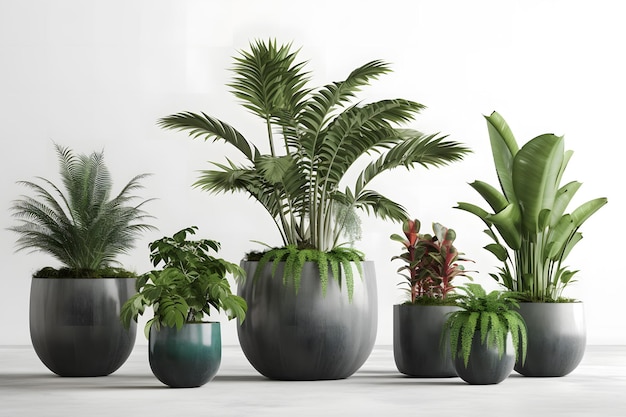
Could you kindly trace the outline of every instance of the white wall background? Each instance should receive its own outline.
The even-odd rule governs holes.
[[[589,344],[626,344],[626,331],[620,312],[626,285],[621,268],[623,224],[624,133],[626,81],[624,9],[620,1],[599,0],[456,1],[374,0],[261,1],[247,0],[88,0],[0,0],[0,208],[0,263],[1,267],[0,344],[29,344],[28,303],[31,273],[53,261],[44,254],[14,253],[15,235],[5,229],[12,224],[8,208],[23,190],[14,182],[39,176],[57,180],[57,163],[52,140],[84,153],[102,149],[119,187],[137,173],[152,172],[143,196],[159,198],[149,208],[160,231],[147,234],[132,253],[120,260],[129,268],[142,272],[149,268],[147,242],[190,225],[198,225],[202,236],[222,241],[224,258],[237,262],[247,250],[258,247],[251,239],[278,244],[278,237],[264,211],[242,195],[212,196],[190,187],[198,170],[230,153],[228,147],[190,140],[185,134],[161,130],[154,125],[157,118],[184,110],[204,111],[231,123],[248,137],[263,136],[262,126],[237,104],[225,85],[232,56],[254,39],[271,37],[302,47],[300,58],[309,60],[317,85],[343,79],[353,68],[378,57],[392,63],[394,70],[360,95],[365,100],[400,97],[424,103],[429,107],[412,127],[428,132],[442,131],[475,150],[465,161],[440,169],[391,172],[377,180],[376,188],[399,201],[426,224],[436,220],[458,230],[457,246],[476,262],[475,281],[496,288],[488,275],[498,264],[481,247],[488,242],[479,220],[452,208],[458,201],[482,202],[467,184],[475,179],[495,181],[483,114],[500,111],[522,143],[541,133],[565,134],[567,147],[576,151],[567,178],[583,181],[577,203],[605,195],[610,201],[583,229],[585,238],[569,258],[569,265],[582,271],[566,294],[586,302]],[[398,225],[363,217],[364,234],[360,247],[377,265],[379,296],[379,344],[391,344],[392,305],[401,299],[395,265],[389,260],[400,248],[387,237],[399,230]],[[224,322],[224,344],[237,344],[235,322]],[[146,343],[140,332],[137,343]]]

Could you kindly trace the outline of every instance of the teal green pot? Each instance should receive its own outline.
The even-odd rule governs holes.
[[[158,331],[154,326],[150,329],[149,342],[149,361],[152,372],[162,383],[174,388],[189,388],[201,386],[213,379],[219,368],[221,361],[221,332],[220,323],[215,322],[207,323],[187,323],[179,330],[162,325]]]

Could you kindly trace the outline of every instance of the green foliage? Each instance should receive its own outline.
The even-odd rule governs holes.
[[[143,313],[147,306],[152,306],[155,316],[145,325],[146,338],[152,324],[180,328],[187,322],[199,322],[214,309],[218,311],[225,311],[229,319],[238,318],[240,322],[244,321],[247,305],[244,299],[232,293],[226,276],[231,273],[236,280],[244,279],[244,271],[237,265],[210,255],[211,250],[217,252],[221,246],[218,242],[206,239],[196,240],[186,240],[187,235],[194,235],[198,227],[192,226],[178,232],[171,237],[165,237],[150,244],[150,257],[153,265],[163,264],[163,270],[154,270],[142,275],[137,281],[136,287],[138,292],[123,305],[120,316],[123,324],[127,327]]]
[[[456,237],[455,231],[437,223],[433,223],[433,235],[419,233],[421,223],[416,219],[405,219],[403,226],[403,236],[396,234],[390,235],[392,240],[401,242],[406,251],[400,255],[392,257],[392,260],[401,259],[405,264],[398,269],[398,273],[405,278],[409,288],[410,302],[414,304],[431,305],[454,304],[454,299],[448,299],[455,287],[451,283],[456,276],[464,276],[469,278],[465,269],[459,262],[470,261],[462,256],[453,244]]]
[[[272,263],[272,276],[274,276],[280,263],[284,262],[283,283],[293,282],[296,294],[300,286],[302,270],[305,262],[315,262],[318,267],[323,295],[326,294],[330,274],[341,285],[344,278],[349,300],[353,300],[354,278],[352,268],[352,263],[356,266],[358,273],[362,275],[361,262],[364,257],[363,253],[353,248],[337,247],[327,253],[316,249],[299,249],[292,245],[281,248],[274,248],[264,253],[260,258],[254,279],[257,279],[261,272],[268,263]]]
[[[585,202],[570,213],[564,213],[581,184],[575,180],[561,186],[562,177],[573,152],[564,150],[564,138],[550,134],[540,135],[519,147],[508,125],[497,112],[486,117],[495,167],[501,190],[481,181],[475,181],[471,185],[483,198],[491,208],[491,213],[471,203],[458,203],[457,208],[470,212],[484,221],[488,228],[485,232],[494,242],[484,247],[502,262],[497,274],[490,274],[493,278],[509,290],[524,293],[527,300],[544,302],[559,299],[564,289],[572,280],[577,271],[569,270],[563,263],[570,252],[582,238],[579,228],[593,214],[608,202],[606,198],[598,198]]]
[[[17,249],[46,252],[63,264],[72,276],[102,275],[107,272],[100,271],[115,263],[115,258],[120,254],[128,252],[141,233],[154,228],[142,221],[149,217],[142,207],[149,199],[137,204],[131,204],[137,197],[131,194],[141,188],[140,181],[146,174],[136,176],[124,186],[120,193],[112,197],[112,178],[104,162],[103,152],[95,152],[89,155],[77,155],[72,150],[55,144],[59,162],[61,178],[64,190],[45,178],[37,177],[40,183],[21,180],[20,184],[34,191],[35,197],[25,196],[13,202],[11,210],[19,224],[9,229],[19,234]],[[53,273],[49,268],[38,274]]]
[[[244,192],[261,204],[275,222],[285,247],[312,248],[329,253],[334,249],[357,238],[359,233],[357,208],[383,218],[401,221],[407,217],[403,207],[368,187],[373,179],[383,172],[399,167],[411,168],[417,165],[437,167],[459,160],[469,151],[465,146],[437,135],[430,135],[398,127],[412,120],[425,107],[421,104],[403,99],[382,100],[371,103],[352,103],[360,89],[390,70],[388,63],[377,60],[366,63],[352,71],[345,80],[316,88],[309,87],[310,75],[304,68],[306,63],[296,61],[298,51],[292,51],[290,44],[280,45],[271,40],[254,42],[234,59],[233,71],[234,77],[229,86],[245,108],[261,119],[266,128],[269,154],[264,154],[231,125],[204,113],[183,112],[162,118],[158,123],[163,128],[187,131],[190,136],[226,142],[240,152],[244,162],[214,163],[215,169],[203,171],[195,185],[204,190],[215,193]],[[372,155],[379,155],[358,172],[345,176]],[[349,178],[357,178],[350,186],[342,185]]]
[[[519,306],[518,301],[519,294],[508,291],[507,292],[493,291],[487,294],[485,290],[478,284],[470,283],[463,287],[457,287],[465,293],[457,295],[457,304],[462,310],[450,313],[446,322],[444,336],[449,336],[451,351],[453,358],[462,357],[467,368],[471,351],[472,341],[478,334],[482,344],[496,347],[501,357],[506,351],[507,334],[511,336],[517,359],[525,360],[527,348],[527,339],[526,328],[523,318],[516,310]]]

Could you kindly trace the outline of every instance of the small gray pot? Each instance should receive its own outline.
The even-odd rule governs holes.
[[[454,359],[455,369],[459,376],[465,381],[470,384],[479,385],[497,384],[505,380],[512,373],[515,363],[515,350],[510,335],[507,335],[507,340],[505,346],[505,352],[500,356],[497,347],[481,343],[481,336],[479,331],[474,334],[467,368],[462,357],[458,357]]]
[[[399,372],[412,377],[428,377],[437,378],[458,376],[451,358],[449,340],[445,338],[442,346],[441,341],[445,323],[449,313],[459,310],[457,306],[429,306],[406,304],[393,305],[393,346],[395,363]]]
[[[586,344],[586,330],[583,303],[520,303],[519,312],[526,324],[528,337],[528,349],[525,364],[517,363],[515,367],[516,371],[525,376],[544,377],[558,377],[567,375],[577,367],[584,355]]]

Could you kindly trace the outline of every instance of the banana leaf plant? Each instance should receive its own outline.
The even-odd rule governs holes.
[[[326,259],[314,251],[326,252],[344,260],[357,260],[363,255],[350,247],[359,234],[359,220],[355,210],[362,210],[380,217],[400,222],[408,216],[401,205],[369,187],[380,173],[399,167],[411,168],[417,165],[438,167],[461,159],[470,149],[439,134],[426,134],[400,126],[414,119],[424,106],[416,102],[404,99],[386,99],[369,103],[354,101],[356,93],[380,76],[390,72],[390,65],[377,59],[355,69],[342,81],[329,83],[317,89],[309,86],[311,76],[305,69],[306,62],[300,62],[290,44],[279,45],[273,40],[254,42],[234,58],[232,92],[245,108],[261,119],[267,133],[262,143],[258,143],[257,138],[249,139],[228,123],[205,113],[182,112],[159,119],[162,128],[186,131],[191,137],[224,142],[234,147],[240,154],[237,159],[213,163],[214,168],[202,172],[194,186],[213,193],[243,192],[260,203],[277,226],[282,243],[265,254],[273,260],[304,250],[289,265],[295,266],[285,275],[298,276],[298,268],[304,261]],[[344,245],[344,252],[335,250]]]
[[[493,158],[501,190],[481,181],[475,181],[470,184],[483,198],[491,208],[491,213],[474,204],[460,202],[457,207],[477,216],[485,222],[488,228],[485,232],[494,242],[484,247],[496,256],[503,264],[492,277],[511,291],[523,293],[528,301],[558,301],[562,296],[563,290],[578,271],[571,270],[563,263],[574,247],[582,238],[579,228],[591,216],[607,203],[607,198],[596,198],[582,204],[570,213],[566,213],[567,207],[582,183],[574,181],[561,185],[564,172],[573,152],[564,150],[564,137],[546,133],[536,137],[520,148],[509,126],[500,114],[494,112],[486,117]]]
[[[409,287],[410,303],[415,304],[444,304],[448,302],[455,304],[454,297],[448,297],[454,292],[453,279],[458,276],[464,276],[470,278],[466,273],[468,272],[460,262],[470,261],[459,253],[454,244],[456,237],[456,232],[438,223],[433,223],[433,235],[427,233],[423,234],[419,233],[421,222],[416,219],[406,219],[403,224],[403,236],[396,234],[390,235],[392,240],[401,242],[406,251],[392,258],[392,260],[401,259],[405,264],[398,269],[398,273],[405,278]]]

